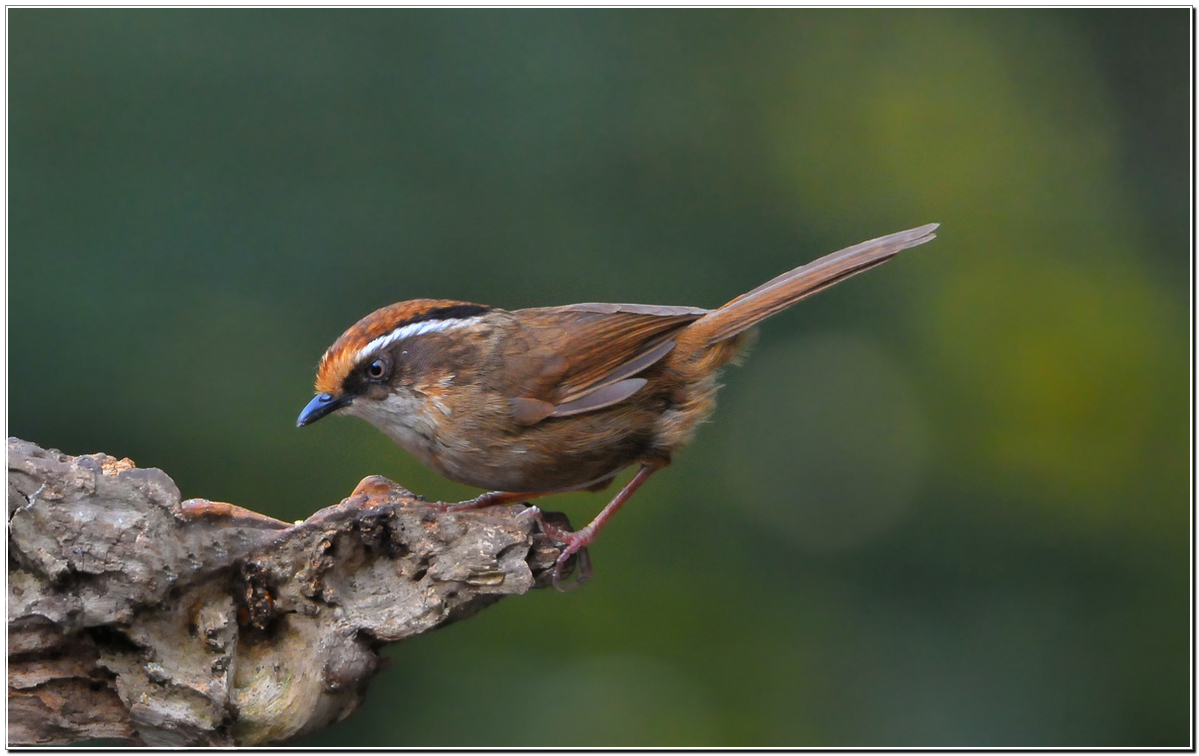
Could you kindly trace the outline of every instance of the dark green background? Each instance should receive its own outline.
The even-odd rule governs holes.
[[[718,413],[671,469],[653,479],[591,549],[598,575],[583,591],[511,598],[471,620],[387,651],[397,661],[374,681],[367,704],[346,722],[301,742],[311,745],[710,745],[1179,746],[1189,744],[1188,379],[1189,11],[588,10],[51,10],[9,9],[9,433],[74,454],[103,451],[168,471],[185,495],[231,501],[290,520],[339,501],[365,474],[384,474],[429,497],[457,500],[477,493],[430,474],[365,423],[341,418],[296,430],[319,355],[349,324],[376,307],[421,295],[515,307],[590,300],[716,306],[784,270],[848,244],[931,221],[943,223],[938,240],[771,320],[744,368],[728,371]],[[549,502],[582,524],[603,506],[603,495],[572,495]]]

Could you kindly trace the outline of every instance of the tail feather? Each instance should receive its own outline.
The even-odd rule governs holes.
[[[704,343],[712,345],[732,337],[803,299],[840,281],[884,262],[904,250],[931,241],[939,224],[934,223],[864,242],[833,253],[781,275],[738,297],[694,322],[687,330],[704,337]]]

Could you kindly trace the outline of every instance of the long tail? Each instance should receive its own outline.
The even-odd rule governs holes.
[[[864,242],[833,253],[781,275],[738,297],[693,323],[687,330],[692,338],[699,337],[709,346],[730,338],[807,297],[851,276],[882,263],[904,250],[931,241],[939,224],[933,223]]]

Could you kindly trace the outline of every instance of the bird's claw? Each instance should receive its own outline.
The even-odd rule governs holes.
[[[563,547],[553,566],[552,577],[552,584],[557,591],[564,592],[573,590],[589,580],[592,576],[593,572],[587,547],[590,542],[588,534],[569,530],[549,522],[542,511],[537,506],[530,506],[517,517],[531,516],[538,524],[541,532],[534,534],[534,539],[547,539]],[[564,574],[568,577],[572,574],[563,572],[572,557],[575,557],[574,579],[568,582],[563,581]]]
[[[576,589],[591,579],[593,573],[588,551],[584,545],[576,550],[572,546],[568,546],[557,559],[553,568],[552,581],[554,588],[560,592],[566,592]],[[562,569],[572,556],[576,556],[576,567],[573,573],[574,579],[564,583],[562,579]]]

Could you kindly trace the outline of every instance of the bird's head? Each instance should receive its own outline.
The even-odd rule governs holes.
[[[483,315],[492,309],[486,306],[449,300],[420,299],[397,303],[380,309],[365,317],[342,334],[323,356],[318,368],[315,386],[317,393],[297,418],[297,426],[302,427],[340,410],[346,410],[382,427],[375,417],[403,386],[421,378],[412,369],[430,364],[428,359],[415,360],[409,356],[410,348],[429,339],[420,337],[457,330],[476,324]]]

